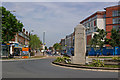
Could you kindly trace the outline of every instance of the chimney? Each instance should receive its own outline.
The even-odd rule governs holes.
[[[23,27],[23,31],[25,34],[25,29]]]

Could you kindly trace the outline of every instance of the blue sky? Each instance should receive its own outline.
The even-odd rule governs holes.
[[[65,38],[65,36],[72,33],[74,29],[75,26],[79,24],[80,21],[84,19],[88,16],[92,14],[97,11],[103,11],[105,7],[116,5],[118,4],[114,2],[4,2],[1,4],[9,10],[12,11],[12,10],[16,10],[16,12],[12,12],[24,25],[25,29],[28,31],[34,30],[34,32],[33,33],[38,35],[42,41],[42,37],[44,30],[46,33],[46,37],[45,35],[46,40],[46,44],[48,47],[53,45],[54,43],[59,42],[61,38]]]

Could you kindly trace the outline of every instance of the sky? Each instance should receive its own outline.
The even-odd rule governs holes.
[[[43,40],[43,32],[45,32],[45,40],[46,46],[50,47],[51,46],[55,43],[59,43],[62,38],[65,38],[65,36],[70,34],[74,31],[74,27],[76,27],[79,23],[79,22],[97,11],[104,11],[104,9],[105,7],[117,5],[117,2],[3,2],[2,5],[3,6],[8,10],[12,11],[14,10],[17,12],[12,12],[17,18],[19,20],[24,24],[24,27],[28,32],[33,30],[35,31],[31,33],[33,34],[37,34],[41,41]]]

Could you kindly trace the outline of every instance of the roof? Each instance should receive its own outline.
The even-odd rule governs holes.
[[[92,17],[96,16],[97,15],[104,15],[105,13],[105,11],[98,11],[88,17],[81,21],[80,24],[81,24],[85,21],[86,21]]]
[[[114,6],[110,6],[103,9],[107,10],[105,9],[110,8],[120,7],[120,4]]]

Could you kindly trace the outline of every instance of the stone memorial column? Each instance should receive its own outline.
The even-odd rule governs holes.
[[[71,60],[73,64],[85,64],[86,62],[86,58],[85,60],[86,54],[86,39],[85,34],[86,36],[85,31],[85,27],[81,24],[77,25],[74,29],[75,33],[75,37],[74,48],[74,56],[71,57]]]

